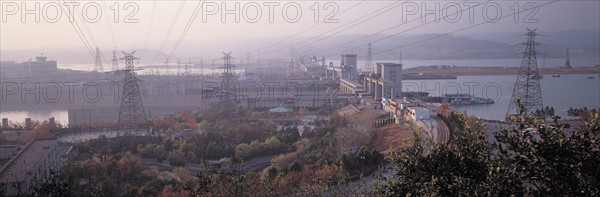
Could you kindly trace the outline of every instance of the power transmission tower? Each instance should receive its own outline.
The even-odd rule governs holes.
[[[372,69],[374,65],[373,64],[373,58],[371,46],[371,43],[369,43],[368,46],[367,54],[367,58],[365,64],[365,68],[366,70],[370,70]]]
[[[565,68],[569,68],[569,69],[573,67],[571,66],[570,61],[569,50],[567,47],[566,52],[566,61],[564,67]]]
[[[145,132],[149,132],[149,130],[143,126],[147,124],[146,114],[145,113],[143,104],[134,70],[133,60],[140,59],[133,56],[135,52],[129,53],[122,52],[125,56],[119,59],[125,60],[126,67],[125,68],[125,74],[121,104],[119,112],[119,120],[118,124],[119,130],[119,134],[132,135],[141,134]]]
[[[167,58],[165,62],[166,71],[165,72],[168,76],[170,73],[169,58]]]
[[[403,55],[402,51],[399,51],[399,64],[402,64],[403,56]]]
[[[260,52],[261,54],[260,50],[258,50],[257,61],[257,67],[258,67],[262,66],[260,64],[260,57],[261,59]]]
[[[178,76],[180,73],[181,63],[179,58],[178,57],[176,72]]]
[[[271,61],[271,59],[269,59],[267,64],[267,68],[269,69],[273,69],[270,67],[272,66]]]
[[[112,66],[112,68],[113,72],[114,70],[118,70],[119,69],[118,66],[118,60],[116,55],[116,51],[113,51]]]
[[[95,62],[94,71],[101,72],[103,72],[104,69],[103,68],[100,56],[100,51],[98,47],[97,46],[95,53]]]
[[[522,43],[525,47],[523,54],[522,63],[519,70],[519,73],[515,82],[513,92],[507,113],[507,116],[518,114],[519,111],[528,112],[542,111],[543,109],[542,97],[540,85],[540,79],[541,77],[538,72],[535,46],[540,44],[536,41],[535,43],[536,29],[531,30],[527,28],[528,32],[527,34],[528,37],[526,42]],[[515,100],[520,99],[520,106],[516,106]],[[534,115],[540,115],[539,113]]]
[[[290,65],[288,69],[288,77],[291,77],[295,75],[295,70],[294,66],[295,68],[295,63],[294,58],[291,58],[290,63]]]
[[[184,67],[185,71],[184,69],[184,75],[186,75],[186,76],[191,74],[190,69],[190,68],[192,65],[191,59],[189,59],[188,64],[185,64],[185,69]]]
[[[248,51],[246,59],[247,58],[246,62],[247,60],[247,67],[250,67],[251,63],[250,54]]]
[[[227,53],[223,52],[223,56],[221,59],[225,60],[224,61],[222,77],[221,92],[221,102],[229,102],[235,99],[235,77],[233,71],[235,67],[230,61],[234,58],[231,56],[231,52]]]

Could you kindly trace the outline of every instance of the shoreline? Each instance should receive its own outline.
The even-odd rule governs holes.
[[[455,66],[422,66],[410,68],[403,70],[403,75],[421,75],[444,76],[457,76],[480,75],[517,75],[519,71],[520,67],[485,67]],[[542,75],[565,74],[594,74],[592,75],[600,74],[600,64],[595,66],[578,67],[568,68],[557,67],[551,68],[538,68],[538,72]]]

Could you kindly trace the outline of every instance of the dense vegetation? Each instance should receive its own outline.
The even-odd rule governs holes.
[[[567,110],[567,115],[570,116],[574,116],[574,117],[578,116],[583,118],[587,118],[589,114],[594,114],[600,111],[592,107],[592,109],[591,110],[586,107],[580,108],[572,108],[572,107]]]
[[[600,114],[590,114],[587,122],[577,129],[565,130],[562,124],[557,121],[552,124],[545,124],[520,109],[520,116],[511,120],[515,123],[510,127],[501,129],[494,133],[495,142],[486,141],[484,123],[479,120],[469,124],[466,116],[456,112],[451,112],[458,120],[460,129],[456,129],[451,144],[437,144],[430,148],[422,147],[419,142],[407,149],[394,153],[393,159],[396,167],[396,177],[390,179],[384,184],[378,186],[380,195],[389,196],[421,195],[432,196],[508,196],[512,195],[523,196],[600,196],[600,156]]]
[[[600,113],[589,114],[586,122],[576,129],[565,129],[563,124],[555,119],[553,123],[547,124],[521,110],[520,114],[510,126],[497,129],[487,129],[494,132],[493,140],[486,136],[486,124],[474,117],[468,117],[461,113],[443,110],[442,116],[452,130],[453,134],[449,143],[435,143],[430,148],[418,137],[419,128],[414,128],[416,141],[412,146],[392,152],[391,159],[395,168],[395,174],[384,182],[375,184],[376,190],[369,190],[365,177],[386,163],[382,154],[369,148],[373,138],[372,131],[360,121],[366,117],[349,119],[333,114],[325,119],[320,119],[314,129],[306,129],[301,137],[294,122],[286,118],[267,121],[257,121],[266,116],[274,116],[266,112],[258,113],[240,107],[225,115],[217,109],[215,113],[195,114],[201,133],[194,133],[175,139],[168,137],[121,137],[110,140],[102,138],[79,144],[81,152],[93,153],[88,160],[68,162],[60,169],[62,175],[35,187],[36,194],[62,196],[314,196],[322,195],[331,196],[365,195],[398,196],[414,195],[441,196],[600,196],[600,131]],[[260,156],[273,156],[270,164],[261,171],[225,171],[195,174],[183,167],[186,162],[201,163],[210,158],[231,157],[238,165]],[[160,170],[154,167],[142,170],[142,157],[171,161],[173,168],[169,170]],[[284,124],[277,130],[274,121]]]

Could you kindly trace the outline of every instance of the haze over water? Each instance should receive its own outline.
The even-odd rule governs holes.
[[[418,90],[428,92],[434,96],[440,96],[446,93],[456,93],[458,86],[461,93],[469,93],[470,85],[474,90],[474,96],[491,98],[495,100],[494,104],[486,105],[454,106],[455,109],[487,119],[503,120],[505,116],[512,93],[512,87],[516,79],[516,75],[482,75],[478,76],[460,76],[456,79],[434,80],[403,80],[403,91],[413,91]],[[594,108],[600,107],[600,78],[597,74],[574,74],[570,75],[564,74],[559,77],[553,77],[546,75],[541,80],[541,84],[544,106],[551,106],[555,108],[556,115],[566,118],[573,118],[566,116],[566,110],[570,107],[579,108],[583,107]],[[520,66],[521,59],[472,59],[470,60],[403,60],[404,68],[409,68],[418,66],[435,65],[480,66],[505,66],[509,67]],[[56,109],[44,109],[34,108],[15,111],[0,109],[0,117],[15,121],[23,122],[25,118],[29,117],[35,120],[45,120],[54,116],[57,122],[68,123],[68,106]],[[600,64],[600,57],[571,57],[572,66],[587,66]],[[561,58],[549,58],[545,60],[538,58],[538,64],[539,68],[562,66],[565,60]],[[64,69],[87,70],[91,65],[59,64],[59,67]],[[209,64],[205,64],[210,68],[204,69],[197,68],[197,72],[213,72]],[[400,60],[376,60],[373,62],[397,62]],[[364,67],[364,61],[358,61],[358,65]],[[487,87],[487,95],[483,94],[483,87]],[[175,66],[170,69],[171,73],[177,71]],[[500,87],[497,97],[495,87]],[[337,66],[337,60],[330,60]],[[587,79],[588,76],[594,76],[594,79]],[[141,72],[151,71],[149,69]],[[439,84],[437,89],[435,83]]]
[[[512,94],[513,86],[517,76],[515,75],[476,75],[472,76],[460,76],[455,80],[407,80],[403,81],[404,91],[414,91],[416,87],[417,90],[429,92],[432,96],[441,96],[447,93],[452,94],[456,92],[474,95],[474,96],[494,99],[495,103],[491,104],[457,106],[453,106],[452,108],[487,119],[500,120],[504,120]],[[545,75],[540,81],[542,92],[543,105],[554,107],[556,115],[566,118],[574,118],[568,117],[566,112],[570,107],[577,108],[600,108],[600,78],[597,74],[561,74],[560,77],[553,77],[550,75]],[[594,76],[594,79],[588,79],[589,76]]]

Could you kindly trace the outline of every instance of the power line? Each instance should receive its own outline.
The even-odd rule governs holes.
[[[177,21],[181,11],[185,2],[185,0],[182,0],[180,3],[175,15],[175,16],[172,22],[164,40],[163,41],[152,62],[153,65],[154,63],[158,57],[159,53],[161,52],[165,45],[173,29],[176,22]]]
[[[316,38],[317,40],[314,41],[310,43],[300,47],[294,49],[297,50],[303,48],[304,48],[324,39],[326,39],[330,37],[338,34],[347,29],[354,27],[357,25],[372,19],[373,18],[389,11],[398,6],[403,5],[401,4],[397,4],[403,2],[401,1],[393,1],[393,2],[383,7],[385,9],[384,11],[376,10],[365,15],[358,18],[360,18],[364,20],[350,22],[338,27],[320,34],[314,37],[309,38],[299,42],[297,43],[304,43]],[[278,49],[272,51],[279,52],[283,50],[284,50],[288,47],[286,45],[286,47]],[[324,37],[320,37],[333,31],[337,31],[333,33]],[[294,46],[296,45],[295,43]]]
[[[538,36],[549,37],[563,38],[576,39],[589,39],[600,40],[600,37],[593,37],[577,36],[566,36],[550,35],[540,35]]]
[[[427,17],[427,15],[421,15],[421,17],[410,20],[405,23],[402,23],[379,31],[350,41],[319,51],[320,52],[326,51],[337,47],[356,42],[357,41],[373,36],[396,28],[418,20],[422,20],[425,17]],[[389,35],[386,36],[382,38],[370,41],[369,42],[369,43],[373,43],[381,41],[412,30],[419,28],[426,25],[437,21],[438,20],[433,20],[428,22],[406,30]],[[362,46],[363,45],[359,45],[359,46],[344,50],[334,53],[332,54],[338,54],[346,52],[352,50],[356,49]],[[489,0],[480,4],[478,5],[482,5],[490,2],[493,0]],[[466,10],[464,9],[459,12],[460,11],[458,11],[452,15],[464,12]],[[446,9],[440,9],[437,13],[441,13]]]
[[[429,38],[414,42],[400,46],[374,53],[374,55],[396,50],[402,48],[416,44],[417,44],[431,40],[437,38],[452,34],[458,32],[476,27],[485,24],[489,23],[487,22],[482,22],[477,24],[462,28],[446,33],[437,35]],[[529,11],[535,8],[527,8],[529,9],[524,9],[518,12],[515,12],[511,14],[504,16],[499,17],[497,20],[499,20],[508,17],[516,15],[514,14],[519,14],[526,11]],[[555,0],[542,4],[541,4],[536,8],[539,8],[559,1],[561,0]]]
[[[144,48],[142,52],[141,57],[144,58],[144,55],[146,51],[147,47],[148,40],[152,29],[152,27],[154,16],[155,10],[157,3],[157,1],[155,0],[153,1],[153,5],[150,20],[144,43]]]
[[[117,50],[118,48],[118,46],[115,40],[114,32],[113,32],[112,28],[111,23],[108,16],[108,9],[106,5],[106,1],[104,0],[102,1],[104,9],[106,16],[106,20],[107,24],[111,37],[112,43],[113,41],[114,50]]]
[[[97,43],[85,20],[83,20],[83,13],[79,13],[81,14],[74,14],[77,15],[82,19],[82,26],[83,26],[87,33],[87,34],[91,40],[94,45],[95,48],[97,49],[99,45]],[[106,62],[108,61],[105,57],[100,51],[99,53],[100,57]],[[78,12],[78,9],[74,9],[76,13]],[[95,57],[97,55],[96,53]],[[70,1],[73,2],[75,1]],[[98,51],[97,52],[98,54]]]
[[[195,20],[198,14],[202,9],[198,9],[201,8],[204,2],[204,0],[201,1],[199,1],[186,25],[183,30],[174,46],[173,47],[168,57],[169,58],[171,58],[181,43],[183,39],[189,30],[189,29]]]
[[[91,55],[94,60],[95,58],[95,56],[89,43],[81,30],[74,17],[73,18],[73,22],[70,23],[75,30],[78,36],[84,45],[89,54]],[[62,11],[66,13],[69,13],[72,15],[76,14],[74,13],[70,13],[69,9],[68,12],[65,10],[60,2],[60,0],[57,0],[57,2]],[[63,2],[67,3],[63,0]]]
[[[386,6],[385,5],[385,10],[382,11],[376,10],[366,15],[364,19],[359,21],[356,21],[352,23],[348,23],[346,24],[347,26],[342,29],[338,30],[335,32],[331,34],[324,37],[322,37],[310,43],[303,46],[297,48],[297,50],[300,49],[305,48],[316,43],[320,41],[331,37],[351,28],[355,27],[355,26],[370,20],[380,15],[390,11],[397,7],[401,5],[402,1],[396,1],[392,3]],[[325,33],[318,35],[317,38],[325,34]],[[343,26],[339,27],[342,28]]]
[[[324,23],[318,23],[293,35],[277,42],[262,48],[258,49],[259,50],[265,50],[269,48],[277,45],[287,41],[303,33],[313,29],[322,24]],[[340,13],[340,15],[344,14],[346,11],[350,10],[355,7],[364,2],[366,1],[364,0],[361,1],[351,6]]]

